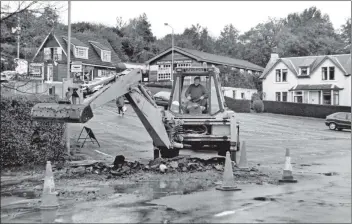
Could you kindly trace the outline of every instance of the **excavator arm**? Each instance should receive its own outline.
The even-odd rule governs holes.
[[[49,120],[58,122],[77,123],[85,123],[93,117],[93,110],[113,100],[117,97],[125,95],[139,118],[153,140],[155,146],[171,149],[172,146],[163,122],[162,110],[155,103],[147,91],[140,83],[142,76],[141,69],[135,69],[123,76],[109,78],[101,81],[96,84],[104,84],[103,88],[88,97],[80,104],[72,104],[67,101],[59,102],[58,104],[52,103],[41,103],[37,104],[32,108],[31,115],[34,120]]]

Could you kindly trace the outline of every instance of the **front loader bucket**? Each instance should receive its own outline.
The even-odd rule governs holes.
[[[31,111],[31,115],[34,120],[49,121],[59,122],[74,123],[85,123],[93,117],[93,113],[90,105],[76,104],[67,104],[47,103],[39,103],[34,106]]]

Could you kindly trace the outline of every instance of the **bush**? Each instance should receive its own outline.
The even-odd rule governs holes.
[[[65,145],[63,140],[64,129],[64,125],[59,123],[45,122],[36,122],[32,120],[30,115],[31,109],[36,103],[45,102],[55,102],[54,98],[50,96],[42,96],[40,100],[34,96],[25,96],[2,96],[0,101],[1,117],[1,138],[0,149],[1,147],[0,157],[1,167],[18,166],[26,164],[45,164],[47,160],[54,161],[62,160],[65,152]]]
[[[264,110],[264,104],[262,100],[255,100],[253,103],[253,107],[256,112],[258,113],[262,113]]]

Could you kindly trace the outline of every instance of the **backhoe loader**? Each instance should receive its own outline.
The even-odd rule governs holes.
[[[85,98],[82,97],[80,86],[72,84],[68,89],[71,94],[67,94],[67,99],[59,102],[58,104],[52,103],[41,103],[37,104],[32,108],[31,115],[34,120],[47,120],[59,122],[76,123],[84,123],[93,118],[93,113],[94,109],[100,107],[119,96],[124,95],[132,107],[146,129],[152,139],[154,148],[154,158],[160,157],[167,158],[175,157],[179,155],[179,150],[186,148],[190,148],[194,150],[201,150],[205,149],[216,150],[220,156],[225,156],[226,152],[230,151],[232,160],[236,162],[236,151],[239,151],[239,126],[236,121],[235,112],[226,108],[223,95],[219,81],[219,70],[215,67],[208,68],[200,67],[192,67],[188,68],[177,68],[174,74],[174,80],[168,108],[161,107],[156,104],[147,88],[142,85],[142,73],[140,69],[134,69],[123,76],[114,76],[108,79],[103,80],[104,86],[96,92]],[[195,102],[190,102],[184,94],[196,76],[201,80],[201,83],[207,91],[207,96],[205,104],[201,107]]]

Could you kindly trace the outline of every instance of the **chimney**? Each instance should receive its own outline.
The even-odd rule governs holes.
[[[275,47],[272,49],[271,58],[270,56],[270,61],[273,61],[279,59],[278,50],[277,52],[277,47]]]

